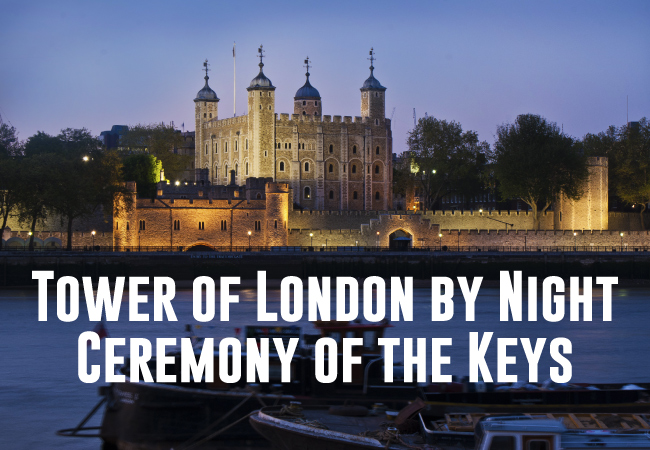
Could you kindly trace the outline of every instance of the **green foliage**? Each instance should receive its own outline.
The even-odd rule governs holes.
[[[3,122],[0,116],[0,161],[6,158],[19,155],[22,149],[15,128]]]
[[[131,153],[148,153],[159,159],[162,163],[166,178],[172,180],[180,179],[192,160],[191,156],[176,154],[173,152],[175,148],[180,148],[183,142],[183,139],[180,133],[172,127],[161,124],[150,124],[148,125],[138,124],[134,126],[129,126],[128,132],[122,137],[121,144],[121,148]]]
[[[536,114],[519,115],[513,124],[505,124],[497,128],[497,139],[494,146],[495,165],[494,172],[499,184],[501,195],[506,198],[520,198],[533,209],[535,230],[539,228],[539,214],[544,213],[552,203],[563,194],[573,200],[581,197],[584,184],[588,177],[587,161],[580,148],[573,139],[563,134],[557,125]]]
[[[33,234],[37,222],[44,219],[50,214],[55,214],[67,223],[68,238],[67,247],[71,249],[72,241],[73,221],[94,214],[101,205],[107,213],[112,211],[114,196],[126,192],[121,180],[121,161],[117,153],[104,150],[100,142],[87,129],[73,129],[67,128],[55,137],[39,132],[27,140],[25,147],[25,156],[15,160],[18,177],[16,201],[19,220],[23,223],[29,224]],[[34,248],[31,238],[30,249]]]
[[[399,169],[402,173],[397,177],[400,184],[399,189],[411,182],[419,188],[421,198],[426,208],[431,210],[440,198],[453,192],[459,195],[472,196],[481,191],[485,185],[484,180],[486,165],[491,151],[486,141],[479,142],[477,133],[473,131],[463,132],[461,125],[456,122],[449,122],[430,117],[419,119],[417,126],[409,134],[408,141],[411,163]]]
[[[135,181],[138,195],[142,197],[154,197],[157,183],[160,179],[160,174],[163,166],[161,161],[151,154],[143,153],[135,153],[124,157],[123,164],[122,179],[129,181]]]

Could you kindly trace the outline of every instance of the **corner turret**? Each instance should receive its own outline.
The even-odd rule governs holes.
[[[306,82],[296,93],[294,97],[294,114],[322,116],[322,104],[320,95],[317,89],[311,85],[309,79],[310,75],[309,70],[309,58],[307,57],[304,62],[307,70],[306,74]]]
[[[386,88],[382,86],[378,80],[374,76],[374,66],[373,64],[375,59],[374,54],[374,50],[372,47],[369,53],[371,62],[370,69],[370,75],[365,81],[361,89],[361,116],[372,118],[377,126],[385,120],[385,94]]]

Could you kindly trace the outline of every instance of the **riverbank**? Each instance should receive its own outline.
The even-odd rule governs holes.
[[[359,253],[329,252],[301,252],[289,253],[267,252],[215,252],[197,253],[145,252],[140,253],[38,252],[28,253],[0,252],[0,287],[36,286],[31,274],[33,270],[54,270],[55,279],[64,276],[82,277],[117,276],[168,276],[177,281],[191,283],[197,276],[239,276],[244,284],[249,282],[254,285],[258,271],[267,271],[267,280],[279,280],[288,276],[306,278],[310,276],[354,276],[361,279],[370,276],[410,276],[417,280],[427,280],[434,276],[483,276],[486,282],[498,281],[500,271],[521,270],[525,276],[559,276],[565,278],[573,276],[617,276],[621,285],[650,285],[650,252],[368,252]]]

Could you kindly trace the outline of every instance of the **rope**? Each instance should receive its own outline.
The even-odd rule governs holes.
[[[316,420],[309,421],[309,420],[299,418],[292,421],[293,423],[310,427],[320,429],[329,430],[329,427],[328,427],[320,421]]]
[[[211,434],[193,444],[186,447],[180,447],[179,450],[189,450],[193,449],[202,444],[212,439],[243,421],[247,419],[258,411],[253,411],[234,422]]]

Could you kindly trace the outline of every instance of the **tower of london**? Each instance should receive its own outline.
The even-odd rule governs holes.
[[[208,169],[209,182],[214,185],[224,185],[230,183],[230,173],[234,171],[236,185],[245,185],[248,178],[267,178],[290,185],[294,204],[303,209],[316,210],[386,210],[391,208],[392,192],[392,137],[390,120],[385,117],[385,88],[374,76],[374,52],[370,51],[370,74],[360,88],[360,116],[323,115],[323,104],[319,91],[310,84],[309,59],[304,60],[307,68],[305,84],[295,93],[293,114],[275,112],[275,87],[263,71],[263,48],[259,47],[259,74],[253,78],[247,90],[247,114],[225,119],[219,119],[219,99],[215,91],[208,85],[207,60],[204,64],[206,71],[205,84],[195,97],[196,142],[195,169]]]

